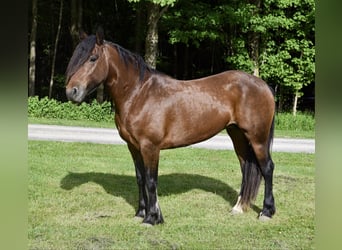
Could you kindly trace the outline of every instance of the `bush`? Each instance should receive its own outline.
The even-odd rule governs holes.
[[[81,105],[76,105],[70,102],[64,102],[64,103],[45,97],[40,99],[37,96],[33,97],[28,97],[28,116],[38,118],[54,118],[72,120],[87,120],[99,122],[104,121],[108,122],[112,122],[114,118],[114,115],[111,109],[111,102],[105,102],[101,104],[94,100],[91,104],[83,103],[79,104]]]
[[[293,114],[289,113],[280,113],[276,114],[275,123],[275,125],[276,129],[281,130],[302,131],[314,131],[315,129],[315,119],[313,114],[311,113],[304,113],[298,112],[295,117]]]

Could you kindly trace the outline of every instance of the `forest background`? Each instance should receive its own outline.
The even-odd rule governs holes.
[[[29,8],[28,51],[29,69],[28,96],[47,97],[66,102],[65,89],[65,71],[69,60],[75,47],[79,41],[78,34],[80,29],[93,34],[99,25],[105,30],[105,39],[119,44],[125,48],[144,57],[146,62],[158,70],[178,79],[192,79],[210,75],[231,69],[239,69],[260,77],[275,89],[277,109],[279,112],[290,111],[295,115],[297,110],[314,112],[315,82],[315,0],[162,0],[101,0],[97,1],[85,0],[31,0]],[[94,98],[100,103],[109,99],[101,87],[87,100],[91,102]]]

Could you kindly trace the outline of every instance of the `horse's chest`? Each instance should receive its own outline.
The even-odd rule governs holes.
[[[115,116],[115,121],[118,132],[121,138],[128,143],[135,145],[137,144],[136,140],[135,140],[133,135],[129,128],[130,126],[127,125],[127,121],[125,122],[124,122],[119,118],[121,117]]]
[[[126,143],[129,139],[129,134],[124,125],[122,122],[122,121],[118,115],[115,116],[115,121],[118,132],[122,139],[126,141]]]

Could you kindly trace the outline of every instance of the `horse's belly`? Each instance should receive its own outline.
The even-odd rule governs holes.
[[[179,147],[186,146],[200,142],[210,138],[218,133],[224,129],[229,121],[228,113],[224,116],[214,112],[209,115],[204,115],[200,117],[196,116],[183,119],[177,119],[171,122],[171,123],[167,128],[165,135],[161,144],[162,149]]]

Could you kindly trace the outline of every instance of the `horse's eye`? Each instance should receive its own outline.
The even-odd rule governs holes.
[[[90,60],[89,58],[90,62],[94,62],[98,59],[98,55],[94,55],[90,56]]]

